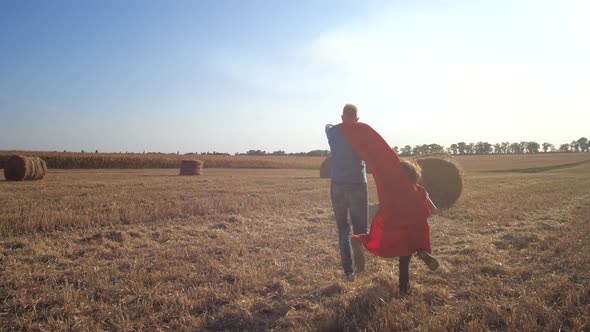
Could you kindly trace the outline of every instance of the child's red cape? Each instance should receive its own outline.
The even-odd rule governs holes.
[[[411,182],[401,166],[398,156],[380,135],[369,126],[363,123],[343,124],[338,125],[342,133],[358,155],[366,164],[371,171],[378,191],[379,209],[372,222],[369,235],[352,235],[358,240],[373,254],[383,257],[393,257],[408,256],[420,249],[431,251],[427,218],[430,213],[424,188]]]

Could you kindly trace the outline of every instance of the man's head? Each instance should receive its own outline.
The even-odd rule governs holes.
[[[356,106],[352,104],[346,104],[343,109],[342,120],[343,123],[354,123],[358,122],[358,111]]]

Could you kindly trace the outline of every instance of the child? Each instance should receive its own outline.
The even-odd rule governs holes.
[[[428,194],[422,186],[418,184],[421,176],[421,168],[415,164],[405,160],[401,162],[402,168],[419,191],[423,191],[431,213],[432,214],[436,213],[437,209]],[[399,259],[399,286],[400,294],[403,295],[407,294],[409,287],[409,265],[411,256],[401,256]],[[429,243],[428,231],[428,223],[424,219],[423,224],[413,225],[409,234],[416,237],[425,236],[427,239],[412,239],[416,243]],[[440,267],[438,262],[429,252],[431,248],[419,248],[416,252],[418,257],[433,271]]]

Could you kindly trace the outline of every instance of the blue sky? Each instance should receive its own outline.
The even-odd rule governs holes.
[[[0,149],[194,152],[207,151],[242,152],[251,149],[299,151],[328,148],[323,129],[325,123],[337,123],[342,106],[350,102],[359,106],[361,120],[375,127],[391,145],[490,141],[547,141],[557,144],[590,135],[590,37],[590,5],[584,1],[403,1],[112,1],[56,0],[52,1],[0,0]]]

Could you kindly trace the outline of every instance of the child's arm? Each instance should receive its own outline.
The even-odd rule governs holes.
[[[430,198],[428,194],[426,196],[431,213],[432,214],[436,214],[438,211],[437,207],[435,205]]]

